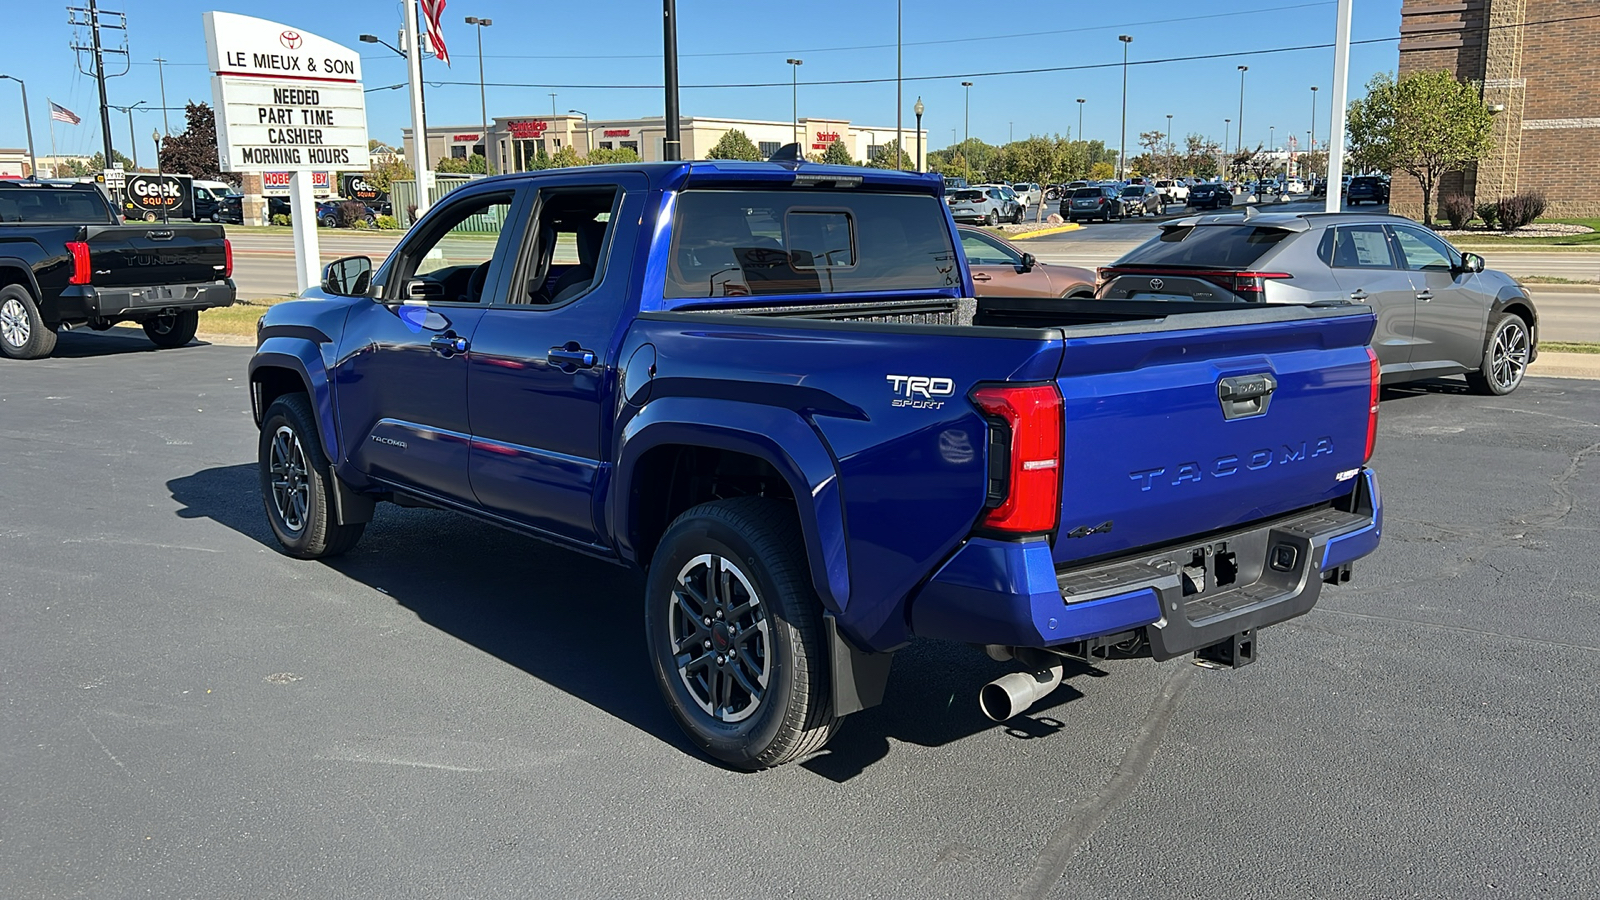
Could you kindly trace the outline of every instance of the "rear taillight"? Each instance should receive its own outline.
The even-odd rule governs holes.
[[[988,488],[985,513],[979,524],[983,528],[1012,535],[1048,533],[1056,529],[1059,515],[1062,472],[1063,400],[1055,384],[1024,386],[996,385],[976,388],[971,397],[990,423]]]
[[[231,245],[231,241],[225,238],[224,241],[225,261],[224,265],[223,278],[230,278],[233,270],[233,255]]]
[[[1221,273],[1215,280],[1245,300],[1259,300],[1263,298],[1266,281],[1274,279],[1290,279],[1293,275],[1286,273],[1236,272],[1238,273]]]
[[[69,276],[68,283],[72,285],[89,285],[91,280],[90,256],[88,243],[79,241],[69,241],[65,246],[72,259],[72,270]]]
[[[1379,361],[1374,351],[1370,347],[1366,349],[1369,357],[1369,411],[1364,459],[1364,463],[1370,461],[1374,451],[1377,431],[1381,389],[1381,375]]]

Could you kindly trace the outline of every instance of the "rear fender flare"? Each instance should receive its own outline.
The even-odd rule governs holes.
[[[793,410],[744,402],[670,396],[650,403],[624,427],[618,438],[616,473],[610,495],[608,515],[619,551],[624,559],[637,560],[641,554],[631,543],[633,477],[644,454],[657,446],[677,444],[724,450],[756,456],[774,467],[788,484],[795,498],[813,583],[826,608],[841,613],[849,602],[849,576],[842,500],[834,458],[810,424]]]
[[[257,384],[259,372],[265,369],[279,369],[291,371],[298,375],[315,410],[318,424],[319,437],[326,459],[337,463],[341,458],[333,410],[331,388],[327,372],[317,346],[308,340],[286,336],[266,338],[250,361],[248,369],[251,386],[252,404],[257,425],[261,424],[266,411],[259,399]]]
[[[0,275],[7,276],[0,279],[2,283],[18,282],[28,289],[41,315],[47,323],[53,321],[52,317],[56,314],[53,303],[48,305],[31,265],[18,257],[0,257]],[[12,274],[21,276],[13,280]]]

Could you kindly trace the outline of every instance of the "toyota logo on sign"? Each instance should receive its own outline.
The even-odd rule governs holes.
[[[286,48],[292,50],[297,49],[303,44],[303,39],[299,33],[291,30],[286,30],[280,34],[279,39],[280,43]]]
[[[1158,278],[1150,279],[1149,286],[1152,290],[1161,290],[1164,286],[1164,281]]]

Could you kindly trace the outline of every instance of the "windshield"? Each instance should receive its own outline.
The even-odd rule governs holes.
[[[1133,187],[1131,186],[1123,190],[1122,195],[1125,196],[1141,196],[1144,190],[1140,187]]]
[[[1291,233],[1283,229],[1236,224],[1173,227],[1122,257],[1113,265],[1165,265],[1211,267],[1234,269],[1248,267]]]
[[[947,289],[957,287],[956,252],[936,198],[930,195],[862,194],[844,192],[689,190],[678,201],[665,294],[666,299],[808,294],[867,291]]]
[[[1073,199],[1085,199],[1096,198],[1102,196],[1102,192],[1100,188],[1086,188],[1078,188],[1072,195]]]

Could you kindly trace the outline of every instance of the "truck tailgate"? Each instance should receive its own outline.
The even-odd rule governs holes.
[[[1066,347],[1057,381],[1065,403],[1062,511],[1053,556],[1058,566],[1193,537],[1328,501],[1351,491],[1350,480],[1365,461],[1371,375],[1367,345],[1375,323],[1370,312],[1302,307],[1254,307],[1246,311],[1171,316],[1133,334],[1126,325],[1066,329]]]
[[[134,287],[202,283],[223,279],[226,266],[224,230],[220,225],[131,223],[118,226],[86,226],[82,239],[89,245],[92,284],[98,287]]]

